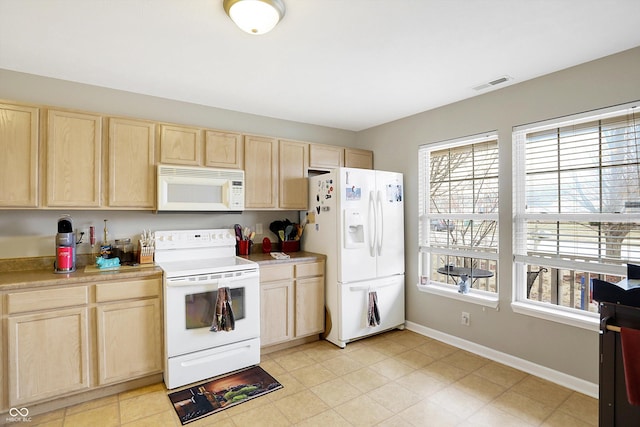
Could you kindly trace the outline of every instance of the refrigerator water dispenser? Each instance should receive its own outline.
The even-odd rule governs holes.
[[[365,243],[364,238],[364,219],[359,211],[351,209],[345,209],[344,213],[345,217],[344,224],[344,248],[358,248],[364,246]]]

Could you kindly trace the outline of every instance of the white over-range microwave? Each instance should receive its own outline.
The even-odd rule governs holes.
[[[245,186],[244,179],[244,170],[219,169],[200,167],[191,167],[167,165],[157,165],[157,211],[240,211],[244,209]]]

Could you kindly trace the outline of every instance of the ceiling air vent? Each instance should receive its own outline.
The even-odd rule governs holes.
[[[473,87],[474,90],[479,91],[499,85],[511,80],[512,80],[512,78],[508,76],[503,76],[498,78],[487,83],[481,84],[477,86]]]

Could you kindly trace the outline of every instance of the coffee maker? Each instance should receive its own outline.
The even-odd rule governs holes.
[[[54,264],[55,273],[67,273],[74,272],[76,268],[76,236],[74,231],[71,217],[68,215],[63,215],[58,221],[58,231],[56,237],[56,260]]]

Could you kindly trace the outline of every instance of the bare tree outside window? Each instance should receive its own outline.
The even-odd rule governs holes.
[[[474,280],[472,288],[493,292],[497,292],[497,260],[498,238],[497,216],[498,210],[498,146],[495,137],[476,142],[458,145],[429,151],[428,156],[428,200],[424,201],[430,228],[428,246],[430,252],[431,276],[443,282],[455,285],[459,279],[455,276],[449,275],[436,271],[444,266],[454,266],[472,269],[482,269],[493,273],[492,277]]]
[[[528,131],[526,126],[514,132],[515,174],[514,194],[516,219],[514,226],[516,234],[514,250],[517,265],[525,267],[519,278],[520,296],[580,310],[598,311],[590,296],[590,281],[593,277],[608,281],[622,279],[625,264],[640,261],[640,148],[638,141],[640,126],[633,108],[623,107],[619,112],[594,113],[595,119],[558,120],[564,125]],[[524,190],[524,198],[519,194]]]
[[[475,144],[456,149],[449,149],[432,152],[430,158],[430,214],[481,214],[498,213],[498,188],[497,141],[491,143],[485,143]],[[487,250],[495,249],[497,245],[497,222],[489,220],[454,220],[455,226],[447,228],[452,246],[463,248],[483,248]]]

